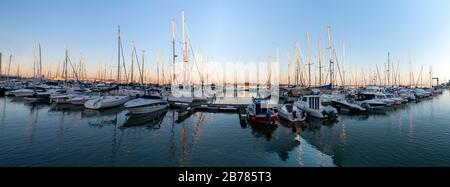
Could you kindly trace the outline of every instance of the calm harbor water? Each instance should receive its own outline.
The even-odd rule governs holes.
[[[276,128],[269,129],[247,124],[240,124],[238,114],[197,112],[183,120],[178,119],[177,111],[171,110],[157,114],[141,116],[126,116],[127,111],[121,108],[98,111],[86,110],[80,107],[56,106],[45,104],[30,104],[22,100],[11,97],[0,97],[0,166],[450,166],[450,92],[446,89],[443,94],[428,100],[388,109],[369,115],[341,115],[337,121],[310,120],[301,124],[288,124],[283,122]],[[300,145],[294,141],[296,134],[302,135]]]

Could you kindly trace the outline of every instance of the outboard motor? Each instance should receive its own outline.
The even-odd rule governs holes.
[[[361,104],[361,107],[365,108],[368,112],[372,112],[373,110],[373,106],[372,108],[369,104],[364,102],[364,103]]]

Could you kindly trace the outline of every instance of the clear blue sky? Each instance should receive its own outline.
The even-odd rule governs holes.
[[[170,35],[170,22],[172,17],[176,18],[178,35],[180,31],[181,10],[185,10],[190,34],[196,49],[218,61],[251,61],[264,59],[270,55],[275,56],[276,47],[280,49],[282,63],[286,58],[286,50],[291,49],[296,41],[300,42],[304,54],[306,55],[306,32],[311,32],[314,56],[317,50],[317,37],[321,36],[325,48],[326,26],[332,26],[338,54],[344,40],[347,47],[347,67],[358,68],[383,64],[386,60],[387,52],[390,51],[394,60],[400,59],[403,69],[407,70],[406,58],[409,47],[417,74],[422,63],[427,71],[429,65],[433,64],[435,73],[444,78],[450,71],[450,1],[446,0],[329,0],[293,0],[289,1],[261,0],[167,0],[163,1],[87,0],[2,0],[0,11],[0,52],[4,53],[3,62],[11,52],[15,57],[15,61],[23,67],[31,65],[33,42],[42,43],[44,64],[55,64],[64,57],[64,46],[68,46],[72,59],[77,58],[82,52],[91,66],[95,69],[98,58],[115,66],[117,56],[116,51],[117,46],[116,29],[117,25],[121,25],[123,33],[123,41],[126,53],[130,53],[130,41],[135,40],[138,48],[149,51],[148,59],[153,60],[157,51],[164,58],[168,60],[171,51]]]

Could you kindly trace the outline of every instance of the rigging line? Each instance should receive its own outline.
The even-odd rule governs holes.
[[[191,47],[192,54],[194,58],[194,62],[196,66],[200,78],[202,83],[204,83],[203,76],[202,78],[201,73],[200,71],[197,63],[196,60],[195,52],[192,44],[191,38],[189,33],[188,28],[186,24],[187,23],[184,23],[185,25],[186,32],[188,37],[189,43],[190,49]]]
[[[79,81],[79,80],[77,72],[71,61],[69,56],[67,56],[67,58],[72,68],[74,74],[77,80],[78,83]]]
[[[136,61],[141,78],[143,75],[143,73],[140,66],[139,57],[138,58],[136,48],[132,49],[134,50],[134,54],[135,54]]]
[[[341,85],[346,86],[342,84],[344,83],[343,80],[340,68],[337,55],[335,51],[335,55],[336,59],[335,58],[336,62],[336,63],[338,70],[341,81]]]
[[[126,66],[124,58],[123,50],[122,41],[120,41],[120,47],[122,58],[123,65],[124,69],[125,76],[126,78],[126,82],[128,82],[128,74],[126,70]]]

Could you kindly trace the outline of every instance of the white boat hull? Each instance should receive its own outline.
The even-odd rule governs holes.
[[[295,106],[291,106],[293,107],[291,112],[288,111],[286,107],[287,106],[282,106],[278,108],[278,113],[279,117],[285,120],[292,122],[300,122],[305,120],[307,115],[297,107]],[[295,110],[295,115],[294,113]]]
[[[139,107],[127,108],[128,111],[132,114],[140,114],[151,113],[162,110],[167,108],[167,105],[160,105],[158,106],[149,106]]]
[[[69,102],[73,105],[84,105],[84,104],[86,101],[98,98],[98,95],[97,97],[83,96],[78,96],[80,97],[76,97],[69,99]]]
[[[11,92],[11,94],[17,97],[32,97],[33,96],[33,92]]]
[[[104,96],[99,98],[90,100],[85,102],[84,104],[85,108],[97,110],[101,109],[112,108],[121,106],[129,100],[129,97],[127,96]]]

